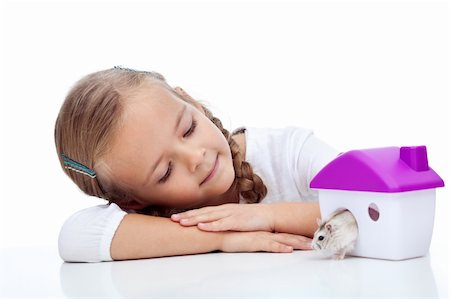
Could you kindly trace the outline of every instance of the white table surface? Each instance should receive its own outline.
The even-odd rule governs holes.
[[[399,297],[432,298],[448,296],[448,254],[442,251],[432,251],[424,257],[401,261],[390,261],[353,257],[348,257],[341,261],[327,259],[312,251],[298,251],[288,254],[258,253],[217,253],[138,260],[95,263],[65,263],[59,258],[56,248],[2,248],[0,252],[0,296],[10,298],[18,297],[109,298],[211,298],[228,297],[241,298],[256,297],[260,298],[311,297],[359,297],[386,298]]]

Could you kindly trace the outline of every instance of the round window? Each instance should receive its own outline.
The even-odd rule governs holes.
[[[378,220],[380,215],[378,207],[375,203],[371,203],[369,206],[368,211],[368,213],[370,217],[373,221],[377,221]]]

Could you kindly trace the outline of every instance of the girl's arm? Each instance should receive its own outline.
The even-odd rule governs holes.
[[[279,203],[271,204],[273,211],[272,215],[273,215],[274,230],[278,232],[283,232],[302,235],[312,238],[317,228],[317,224],[316,219],[321,217],[320,213],[319,202],[302,202],[300,203]]]
[[[189,211],[171,216],[172,220],[178,222],[184,226],[191,226],[196,225],[201,229],[205,231],[271,231],[295,234],[308,237],[312,237],[317,227],[316,219],[320,217],[319,202],[298,202],[294,203],[284,202],[283,203],[263,204],[227,204],[211,207],[207,207]]]
[[[109,205],[100,205],[80,210],[69,217],[64,223],[60,231],[58,241],[59,253],[62,259],[67,262],[95,262],[147,258],[191,254],[202,253],[219,250],[226,252],[252,252],[257,251],[280,252],[290,252],[294,249],[310,249],[308,241],[301,237],[289,234],[277,234],[269,232],[204,232],[195,227],[183,227],[167,218],[157,217],[138,214],[128,214],[113,203]]]
[[[127,214],[123,219],[116,231],[110,247],[111,257],[115,260],[125,260],[180,255],[203,253],[219,250],[226,252],[252,252],[257,251],[280,252],[290,252],[294,249],[310,249],[310,241],[295,235],[287,234],[277,234],[269,232],[207,232],[199,230],[197,227],[185,227],[181,226],[167,218],[136,214]]]
[[[138,214],[127,214],[117,229],[112,241],[110,249],[111,257],[115,260],[137,259],[187,254],[204,253],[219,250],[221,241],[221,234],[206,232],[200,232],[196,227],[192,227],[183,229],[166,218],[149,216]]]

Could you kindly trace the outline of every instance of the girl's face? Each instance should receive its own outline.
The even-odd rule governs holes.
[[[126,105],[122,125],[118,130],[111,149],[105,159],[113,178],[131,189],[139,201],[131,204],[128,208],[140,209],[150,205],[156,205],[172,208],[194,208],[214,204],[228,191],[234,181],[235,175],[230,148],[225,137],[217,127],[198,109],[192,105],[182,100],[157,83],[152,84],[144,84]]]

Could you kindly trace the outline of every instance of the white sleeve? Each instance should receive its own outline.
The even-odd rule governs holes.
[[[68,218],[63,225],[59,234],[58,243],[60,257],[67,262],[91,262],[112,261],[110,250],[111,242],[116,230],[123,218],[127,213],[121,209],[116,204],[112,203],[111,204],[100,205],[84,209],[77,212]]]
[[[308,136],[298,154],[297,161],[296,170],[295,170],[297,178],[296,177],[297,186],[301,195],[304,200],[317,200],[318,198],[317,190],[310,189],[310,183],[317,173],[330,162],[338,156],[339,152],[335,149],[312,134]]]

